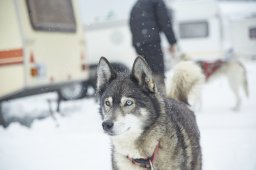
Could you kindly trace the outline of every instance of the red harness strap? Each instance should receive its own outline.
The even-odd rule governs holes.
[[[152,165],[156,158],[156,154],[158,153],[160,144],[159,141],[155,148],[153,153],[152,156],[145,159],[146,158],[132,158],[128,156],[127,157],[132,163],[137,165],[143,168],[151,168]]]
[[[207,81],[210,77],[210,76],[214,74],[225,62],[226,61],[221,60],[217,60],[213,62],[201,61],[197,61],[201,67],[205,75]]]

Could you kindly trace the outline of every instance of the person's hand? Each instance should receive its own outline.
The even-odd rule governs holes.
[[[176,45],[174,44],[169,47],[169,51],[172,57],[175,58],[176,56]]]

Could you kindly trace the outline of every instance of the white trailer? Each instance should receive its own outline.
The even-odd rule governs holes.
[[[82,83],[88,79],[88,66],[86,65],[85,46],[84,36],[79,14],[77,0],[46,0],[42,1],[26,0],[1,0],[0,3],[0,88],[0,102],[9,99],[39,93],[53,91],[60,91],[64,98],[66,97],[64,87],[75,87],[79,86],[80,90],[77,91],[77,95],[81,95]]]
[[[221,2],[214,0],[167,0],[168,6],[174,10],[174,24],[176,28],[176,33],[178,37],[180,50],[190,56],[190,57],[208,59],[223,58],[228,50],[232,49],[238,56],[251,58],[256,56],[256,2]]]

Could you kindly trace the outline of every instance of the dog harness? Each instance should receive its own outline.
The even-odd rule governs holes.
[[[155,161],[156,157],[156,155],[159,149],[159,145],[160,145],[158,141],[158,144],[157,144],[151,157],[145,158],[132,158],[128,156],[127,157],[132,163],[146,169],[149,168],[152,170],[153,170],[153,162]]]
[[[198,65],[199,64],[203,71],[207,81],[210,77],[212,75],[226,62],[222,60],[217,60],[213,62],[201,61],[197,61]]]

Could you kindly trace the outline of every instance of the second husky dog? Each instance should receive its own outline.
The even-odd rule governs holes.
[[[175,64],[176,63],[187,61],[194,62],[194,63],[199,65],[201,68],[205,76],[206,81],[204,82],[210,82],[215,79],[222,76],[226,77],[228,81],[227,81],[230,88],[234,94],[235,100],[235,106],[231,108],[233,109],[231,110],[238,111],[239,111],[241,107],[242,99],[240,91],[242,89],[247,98],[248,96],[249,98],[249,92],[247,76],[246,68],[242,62],[238,60],[236,56],[233,56],[229,58],[225,59],[221,59],[213,61],[196,60],[192,60],[190,57],[185,54],[183,54],[176,58]],[[197,97],[198,101],[197,104],[201,105],[200,95],[199,93]],[[167,87],[172,85],[170,84],[172,83],[167,83]]]
[[[160,94],[154,81],[152,72],[145,60],[141,57],[136,58],[131,73],[116,72],[106,58],[102,57],[99,63],[97,73],[97,86],[100,105],[100,112],[103,120],[102,125],[105,132],[111,137],[112,145],[112,164],[113,170],[141,170],[145,169],[164,170],[201,170],[201,157],[200,136],[194,113],[186,105],[188,91],[184,87],[176,92],[173,97],[181,101],[179,101],[165,97]],[[191,86],[191,83],[186,86]]]

